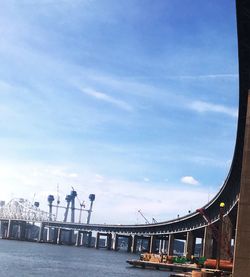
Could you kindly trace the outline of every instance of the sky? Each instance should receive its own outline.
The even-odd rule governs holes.
[[[47,210],[47,195],[60,196],[61,204],[65,205],[65,196],[70,193],[72,186],[77,192],[79,201],[85,201],[88,209],[90,193],[94,193],[96,197],[91,221],[95,223],[137,224],[145,223],[138,210],[142,211],[150,222],[153,217],[158,221],[168,220],[195,210],[210,201],[222,185],[229,171],[234,149],[237,125],[238,103],[238,71],[235,5],[234,0],[119,0],[1,0],[0,24],[0,169],[1,199],[7,202],[16,197],[22,197],[32,202],[39,201],[41,209]]]

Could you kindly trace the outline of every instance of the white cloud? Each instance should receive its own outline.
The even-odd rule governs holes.
[[[237,109],[224,106],[225,105],[220,105],[207,102],[203,101],[194,101],[189,104],[189,108],[193,110],[201,113],[210,112],[220,113],[234,117],[238,117],[238,113]]]
[[[168,76],[165,78],[174,79],[179,79],[183,80],[187,79],[194,80],[199,80],[216,79],[232,79],[234,80],[238,78],[238,74],[207,74],[203,75],[186,75],[172,76]]]
[[[199,183],[200,182],[193,177],[191,176],[185,176],[181,178],[181,182],[185,184],[194,185],[198,185]]]
[[[80,90],[86,94],[99,100],[107,102],[112,104],[122,109],[127,111],[131,111],[133,110],[132,106],[131,106],[125,102],[121,100],[119,100],[109,95],[102,92],[97,91],[91,88],[85,88]]]

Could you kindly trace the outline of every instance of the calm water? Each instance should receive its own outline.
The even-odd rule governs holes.
[[[169,273],[165,271],[161,271],[133,268],[126,263],[127,259],[137,258],[139,256],[120,252],[108,251],[104,249],[102,250],[88,249],[81,247],[63,246],[15,241],[1,240],[0,238],[0,277],[14,277],[42,276],[61,277],[65,276],[74,277],[103,277],[126,276],[142,276],[146,277],[151,276],[161,276],[168,277]]]

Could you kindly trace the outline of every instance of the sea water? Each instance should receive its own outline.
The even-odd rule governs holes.
[[[66,276],[71,277],[105,277],[134,276],[138,277],[161,276],[167,277],[171,274],[166,271],[161,271],[146,269],[135,268],[127,264],[125,260],[132,259],[136,259],[140,256],[137,254],[130,254],[120,251],[116,252],[103,249],[98,250],[91,248],[78,247],[61,245],[56,245],[41,243],[16,241],[10,240],[0,240],[0,277],[25,277],[34,276],[57,277],[62,277]]]

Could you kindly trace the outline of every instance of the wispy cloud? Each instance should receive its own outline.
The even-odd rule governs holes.
[[[124,101],[117,99],[105,93],[98,91],[95,90],[91,88],[82,88],[81,91],[86,94],[92,97],[97,99],[98,100],[110,103],[121,109],[128,111],[132,111],[133,109],[133,107]]]
[[[194,178],[195,177],[189,176],[185,176],[181,178],[181,182],[185,184],[192,185],[199,185],[199,181]]]
[[[233,80],[238,79],[238,74],[206,74],[202,75],[183,75],[171,76],[167,76],[164,78],[169,79],[170,79],[193,80],[199,80],[216,79],[231,79]]]
[[[229,116],[236,117],[237,117],[238,113],[237,109],[225,106],[203,101],[193,101],[187,106],[191,109],[198,112],[203,113],[210,112],[217,113],[221,113]]]

